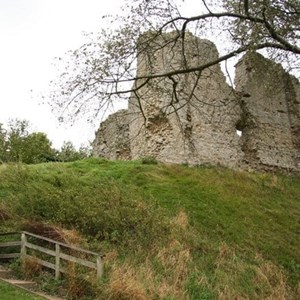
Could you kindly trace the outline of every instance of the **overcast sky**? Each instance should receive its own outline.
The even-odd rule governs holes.
[[[95,0],[0,0],[0,81],[1,85],[0,104],[0,123],[6,123],[9,118],[27,119],[31,122],[34,131],[46,132],[55,147],[60,147],[64,140],[70,140],[78,146],[93,139],[95,130],[98,125],[94,128],[90,125],[82,124],[78,120],[72,127],[64,125],[60,126],[50,108],[45,104],[41,105],[38,95],[47,89],[50,80],[55,76],[54,57],[61,56],[70,49],[77,49],[84,41],[82,31],[95,31],[99,29],[102,15],[115,12],[120,8],[122,0],[105,1]]]
[[[0,102],[0,123],[5,123],[10,119],[25,119],[30,121],[33,131],[45,132],[56,148],[60,147],[64,141],[72,141],[77,147],[93,140],[95,131],[99,126],[99,121],[95,121],[93,126],[77,119],[73,126],[66,124],[60,125],[48,104],[41,104],[41,97],[48,89],[50,80],[59,75],[55,73],[54,58],[63,56],[68,51],[79,47],[85,42],[83,32],[95,32],[101,29],[102,15],[118,13],[124,0],[103,1],[99,0],[0,0],[0,81],[1,85]],[[201,5],[199,0],[185,0],[185,2],[179,1],[183,6],[182,13],[191,15],[195,14]]]

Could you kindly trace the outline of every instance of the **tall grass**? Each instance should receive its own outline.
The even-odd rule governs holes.
[[[300,291],[300,241],[299,237],[300,223],[300,176],[285,176],[278,174],[252,173],[234,171],[222,168],[201,167],[197,168],[176,165],[146,164],[142,162],[112,162],[95,159],[88,159],[80,162],[43,164],[34,166],[14,165],[0,167],[0,211],[11,217],[4,222],[6,227],[22,228],[26,222],[41,222],[75,231],[89,242],[91,249],[106,253],[105,264],[105,275],[96,294],[101,299],[295,299]]]

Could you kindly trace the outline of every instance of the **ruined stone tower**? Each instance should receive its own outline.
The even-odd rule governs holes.
[[[265,58],[261,55],[257,53],[247,53],[239,62],[236,67],[236,74],[235,78],[236,90],[247,96],[241,99],[241,107],[242,113],[240,117],[241,122],[240,126],[243,133],[241,140],[241,149],[244,155],[243,162],[255,169],[268,169],[277,168],[291,170],[300,170],[300,85],[298,80],[294,77],[285,72],[281,66]]]
[[[112,115],[99,126],[93,146],[95,156],[103,156],[109,159],[136,159],[149,156],[154,157],[159,161],[171,163],[187,163],[192,165],[205,164],[220,165],[236,168],[300,170],[300,98],[299,81],[284,71],[282,67],[256,53],[247,53],[236,66],[235,90],[226,83],[225,77],[217,63],[201,72],[184,73],[177,75],[171,74],[174,70],[191,68],[217,60],[219,56],[215,45],[210,41],[198,38],[189,33],[185,38],[184,48],[176,32],[164,34],[154,39],[154,33],[149,32],[140,38],[140,44],[145,45],[138,56],[137,75],[140,79],[136,81],[134,87],[143,86],[129,98],[128,110],[123,110]],[[146,75],[163,74],[168,72],[169,76],[148,80],[140,78]],[[242,131],[242,137],[237,136],[237,129]]]
[[[201,164],[205,163],[216,164],[224,162],[229,166],[236,167],[238,153],[237,146],[239,141],[234,124],[238,121],[239,107],[233,91],[227,84],[219,65],[215,65],[199,73],[192,73],[173,76],[174,81],[167,78],[152,80],[137,92],[137,96],[132,96],[129,101],[129,111],[135,111],[138,116],[130,126],[130,134],[132,158],[147,156],[152,156],[161,161],[178,163]],[[183,56],[181,38],[175,44],[168,42],[175,39],[176,32],[160,36],[159,42],[156,38],[152,44],[150,36],[142,36],[149,41],[146,52],[139,56],[137,77],[149,74],[159,74],[174,71],[172,70],[191,68],[218,59],[218,53],[214,44],[207,40],[202,40],[190,34],[185,37],[185,45],[186,49]],[[179,82],[174,92],[174,82]],[[161,44],[166,45],[162,49]]]

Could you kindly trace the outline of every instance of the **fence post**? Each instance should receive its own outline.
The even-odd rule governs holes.
[[[57,281],[60,277],[60,245],[56,243],[55,246],[55,254],[56,252],[55,259],[55,278]]]
[[[21,260],[24,260],[26,255],[26,244],[27,240],[26,235],[23,231],[21,234],[21,251],[20,249]]]
[[[96,257],[98,258],[96,260],[97,270],[97,279],[100,279],[102,277],[103,273],[103,263],[100,255]]]

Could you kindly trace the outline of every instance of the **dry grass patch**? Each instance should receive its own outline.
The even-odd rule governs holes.
[[[215,264],[217,268],[225,267],[234,264],[236,261],[236,255],[233,249],[229,247],[226,243],[223,242],[219,247],[218,251],[218,255]]]
[[[175,217],[172,222],[173,224],[178,226],[183,229],[187,229],[187,228],[189,225],[188,217],[186,213],[182,210],[180,210],[178,214]]]
[[[165,270],[167,275],[166,277],[155,271],[150,258],[146,260],[144,264],[134,267],[128,263],[125,263],[121,265],[114,264],[109,275],[109,280],[105,288],[108,299],[131,299],[135,300],[154,299],[165,299],[169,297],[173,299],[186,299],[188,298],[184,289],[187,272],[187,266],[176,258],[174,261],[174,254],[168,262],[165,256],[163,259],[166,266],[167,270]],[[186,260],[187,254],[182,252],[178,256],[178,257],[183,254],[182,262]],[[172,262],[175,262],[173,272],[171,272]],[[157,255],[162,258],[161,254],[164,252],[163,256],[166,252],[162,251]]]
[[[237,256],[234,250],[224,243],[223,242],[219,248],[219,252],[215,262],[215,268],[216,284],[218,292],[218,300],[237,299],[237,300],[248,299],[287,300],[295,299],[295,296],[288,285],[286,276],[280,268],[271,262],[266,262],[261,256],[257,255],[255,259],[256,263],[255,265],[251,264]]]
[[[264,299],[273,300],[280,300],[293,299],[290,293],[290,290],[288,286],[286,278],[281,269],[275,265],[270,262],[267,262],[258,267],[256,271],[255,284],[264,286]]]
[[[180,282],[180,278],[186,274],[187,265],[191,259],[190,251],[186,248],[177,240],[172,240],[168,245],[160,250],[156,256],[166,271],[172,271],[172,281],[175,285]]]
[[[249,298],[248,297],[244,297],[240,295],[239,295],[234,291],[232,291],[230,287],[226,286],[219,292],[218,299],[219,300],[249,300]]]
[[[108,299],[116,299],[121,300],[125,299],[140,300],[148,300],[147,293],[145,288],[141,282],[138,274],[136,270],[130,265],[126,263],[120,266],[114,265],[111,271],[109,281],[106,288],[108,297]]]
[[[105,293],[109,299],[132,299],[136,300],[151,299],[164,299],[168,298],[181,299],[188,299],[187,295],[185,291],[185,286],[188,273],[188,265],[191,261],[190,249],[178,240],[171,237],[177,235],[172,231],[186,231],[189,225],[187,214],[182,209],[173,220],[169,224],[171,230],[169,238],[168,244],[162,247],[157,244],[153,243],[150,250],[145,256],[143,262],[136,263],[134,257],[121,264],[116,263],[118,256],[118,252],[113,250],[107,253],[105,257],[105,263],[109,271],[108,282],[105,288]],[[139,257],[138,252],[134,256]]]
[[[28,256],[22,261],[21,267],[21,271],[25,278],[32,278],[36,276],[40,275],[40,274],[42,270],[42,266],[37,262],[36,258]]]

